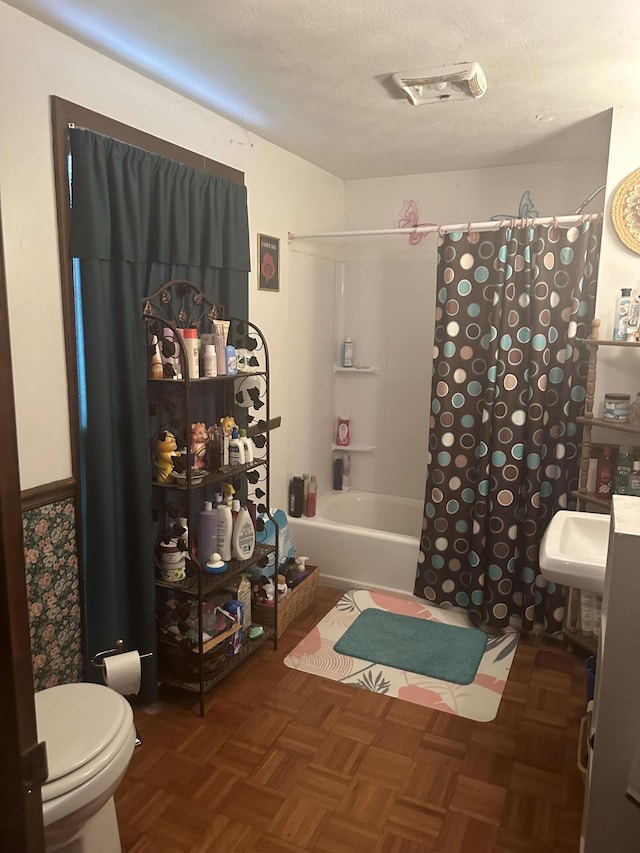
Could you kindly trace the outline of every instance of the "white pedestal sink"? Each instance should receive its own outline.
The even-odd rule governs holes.
[[[559,511],[553,517],[543,536],[540,549],[539,560],[541,572],[544,578],[556,583],[602,594],[604,589],[604,583],[609,536],[610,518],[608,514],[568,511]]]

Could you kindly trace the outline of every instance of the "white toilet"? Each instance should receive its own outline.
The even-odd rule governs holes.
[[[68,851],[72,853],[120,853],[121,847],[113,795],[126,772],[134,749],[136,734],[131,707],[123,696],[106,686],[89,683],[71,683],[48,688],[35,694],[36,719],[39,740],[46,742],[49,775],[42,789],[45,851]]]

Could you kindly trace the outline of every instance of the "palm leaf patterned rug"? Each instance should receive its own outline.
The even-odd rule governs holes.
[[[364,609],[372,608],[468,628],[470,624],[463,613],[435,607],[422,599],[405,599],[370,590],[356,589],[346,593],[335,606],[290,653],[283,661],[288,667],[417,704],[477,721],[488,722],[495,718],[518,642],[518,632],[509,631],[497,636],[490,636],[473,682],[467,685],[460,685],[343,655],[334,650],[334,645],[357,618]]]

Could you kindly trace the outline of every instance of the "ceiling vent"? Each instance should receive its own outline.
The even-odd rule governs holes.
[[[488,88],[486,78],[479,64],[475,62],[470,62],[410,72],[400,72],[393,74],[392,79],[414,106],[445,101],[471,98],[476,99],[482,97]]]

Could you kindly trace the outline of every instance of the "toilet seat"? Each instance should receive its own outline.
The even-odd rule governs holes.
[[[64,795],[86,783],[106,768],[131,740],[133,714],[130,705],[123,696],[103,685],[87,683],[73,683],[49,688],[35,694],[36,717],[39,740],[46,742],[49,775],[42,789],[43,803]]]

